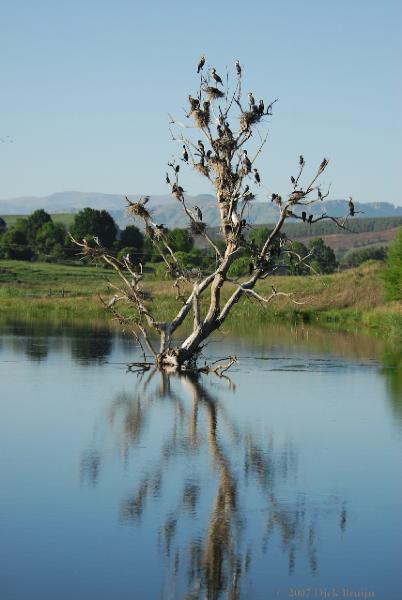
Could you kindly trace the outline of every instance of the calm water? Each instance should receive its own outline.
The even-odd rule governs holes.
[[[16,326],[0,330],[0,600],[165,599],[373,598],[388,600],[401,599],[402,505],[401,461],[402,449],[402,351],[367,338],[310,330],[267,329],[243,338],[223,339],[210,345],[209,356],[238,354],[241,364],[231,372],[232,382],[215,378],[166,377],[148,372],[142,378],[126,371],[125,363],[136,358],[130,343],[113,333],[91,331],[28,331]]]

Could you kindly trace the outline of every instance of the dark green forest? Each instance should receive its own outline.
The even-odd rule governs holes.
[[[157,277],[162,278],[165,274],[165,267],[149,239],[145,238],[141,230],[133,224],[120,229],[107,211],[86,208],[74,215],[68,231],[63,223],[54,221],[51,215],[42,209],[34,211],[30,216],[18,218],[8,226],[5,220],[0,217],[0,258],[4,259],[82,264],[77,247],[70,238],[69,231],[77,239],[86,239],[91,243],[98,242],[119,258],[128,257],[134,265],[142,264]],[[387,248],[375,246],[349,250],[338,263],[334,252],[319,236],[334,233],[352,234],[339,229],[335,223],[323,221],[312,226],[302,223],[287,224],[281,236],[273,260],[275,272],[279,274],[304,275],[313,273],[331,273],[341,268],[355,267],[369,260],[387,261]],[[187,269],[206,270],[213,266],[214,257],[209,249],[202,248],[189,229],[166,229],[164,234],[169,245],[176,254],[181,266]],[[273,227],[269,225],[255,227],[248,232],[243,248],[231,269],[231,277],[239,277],[244,275],[252,268],[255,251]],[[387,217],[383,218],[362,218],[354,221],[349,225],[355,233],[382,231],[402,224],[402,217]],[[307,245],[290,239],[311,235]],[[217,231],[211,230],[216,237]]]

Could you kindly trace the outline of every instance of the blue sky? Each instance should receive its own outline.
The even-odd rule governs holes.
[[[0,137],[7,140],[0,143],[0,198],[24,195],[42,195],[65,190],[158,194],[167,192],[164,177],[166,163],[178,147],[170,140],[167,112],[182,117],[188,94],[196,91],[197,79],[194,69],[202,52],[221,74],[238,58],[244,66],[244,91],[252,90],[257,98],[279,98],[270,125],[270,138],[258,165],[267,188],[285,193],[300,152],[312,168],[326,155],[332,160],[325,179],[332,184],[331,198],[352,196],[359,201],[388,201],[402,205],[402,196],[399,176],[402,165],[402,83],[402,2],[390,0],[298,0],[242,2],[122,1],[33,1],[4,0],[0,6]],[[203,178],[191,172],[184,174],[184,188],[193,194],[210,191]]]

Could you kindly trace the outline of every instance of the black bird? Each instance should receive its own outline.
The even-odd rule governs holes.
[[[206,153],[207,160],[208,159],[210,159],[212,155],[212,150],[208,150]]]
[[[188,97],[190,103],[191,109],[191,111],[197,110],[199,107],[200,103],[198,99],[197,98],[193,98],[190,94]]]
[[[258,184],[260,184],[260,176],[258,170],[255,168],[253,169],[255,182]]]
[[[242,71],[241,66],[238,59],[237,61],[236,59],[235,64],[236,70],[238,77],[241,77]]]
[[[188,159],[189,157],[188,152],[185,145],[183,145],[182,156],[183,156],[183,160],[187,163],[188,163]]]
[[[306,218],[307,216],[305,211],[303,211],[302,214],[302,218],[303,222],[306,222]]]
[[[166,183],[170,185],[171,183],[168,173],[166,173]]]
[[[184,189],[180,186],[178,186],[175,182],[172,187],[172,193],[179,201],[183,200]]]
[[[291,182],[293,186],[296,182],[296,180],[294,176],[291,176]]]
[[[217,127],[217,132],[219,137],[222,137],[223,133],[222,127],[218,124]]]
[[[157,236],[157,237],[162,238],[167,232],[168,231],[164,224],[159,224],[161,225],[156,224],[155,227],[155,232]]]
[[[248,174],[251,170],[251,162],[247,155],[247,150],[244,150],[243,153],[243,163],[246,168]]]
[[[305,160],[304,162],[304,158],[301,154],[299,157],[299,163],[300,167],[304,166]]]
[[[214,68],[212,68],[211,73],[212,78],[213,78],[216,83],[216,84],[220,84],[223,85],[222,79],[220,77],[216,72],[216,69]]]
[[[175,167],[175,172],[178,173],[179,173],[180,169],[180,165],[178,163]]]
[[[199,73],[203,68],[205,64],[205,56],[203,55],[201,55],[198,65],[197,69],[197,73]]]
[[[205,148],[203,142],[200,140],[198,140],[198,146],[202,155],[206,154],[205,153]]]
[[[349,197],[349,202],[348,204],[349,208],[349,212],[350,216],[354,216],[355,212],[355,209],[354,204],[352,198],[353,197]]]
[[[320,174],[326,167],[328,163],[328,159],[324,158],[321,163],[319,169]]]
[[[308,222],[311,226],[313,220],[313,216],[311,213],[308,218]]]
[[[228,123],[226,122],[225,121],[224,128],[226,133],[229,137],[233,137],[233,135]]]
[[[198,221],[202,221],[202,213],[199,207],[198,206],[194,206],[194,210],[197,217]]]
[[[261,99],[259,102],[258,111],[260,115],[263,115],[265,110],[264,101]]]

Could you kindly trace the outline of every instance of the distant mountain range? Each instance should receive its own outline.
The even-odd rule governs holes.
[[[107,194],[91,192],[65,191],[42,197],[23,197],[6,200],[0,200],[0,215],[18,214],[23,215],[29,214],[35,210],[42,208],[50,213],[74,213],[86,207],[108,210],[121,228],[126,226],[129,221],[124,208],[125,204],[124,196],[119,194]],[[176,200],[169,195],[152,196],[149,204],[156,221],[170,227],[182,227],[188,225],[188,220],[180,209]],[[356,217],[381,217],[402,216],[402,206],[396,206],[387,202],[361,203],[355,202]],[[205,194],[196,196],[187,196],[186,201],[189,207],[196,205],[203,211],[203,220],[210,226],[218,226],[218,213],[216,207],[216,201],[212,195]],[[278,213],[276,207],[268,200],[266,201],[254,201],[248,209],[247,219],[253,224],[265,224],[275,221]],[[348,212],[348,204],[346,200],[340,199],[334,199],[312,205],[311,210],[315,215],[325,213],[338,217],[345,216]],[[134,201],[140,198],[140,194],[130,194],[129,198]]]

